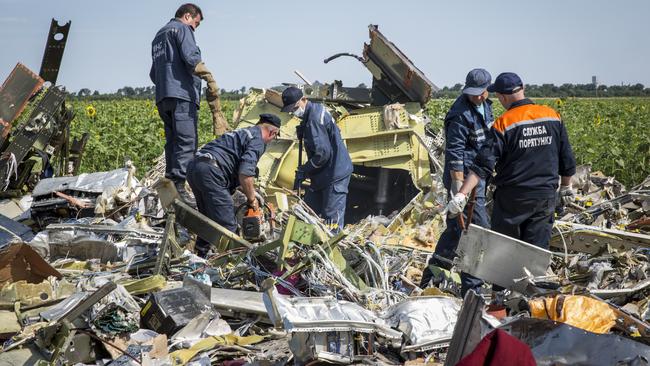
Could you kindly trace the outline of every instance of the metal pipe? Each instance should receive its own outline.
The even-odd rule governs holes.
[[[298,70],[294,70],[294,73],[308,85],[310,86],[313,84]]]

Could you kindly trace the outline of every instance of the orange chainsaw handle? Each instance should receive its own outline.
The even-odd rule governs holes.
[[[248,207],[246,212],[244,216],[246,217],[255,216],[262,216],[263,214],[263,212],[261,208],[258,208],[257,210],[251,207]]]

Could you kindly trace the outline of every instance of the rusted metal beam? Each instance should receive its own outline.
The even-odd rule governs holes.
[[[53,17],[51,24],[39,74],[45,81],[49,82],[53,85],[55,85],[57,80],[61,62],[67,41],[69,29],[70,29],[71,21],[61,25]]]

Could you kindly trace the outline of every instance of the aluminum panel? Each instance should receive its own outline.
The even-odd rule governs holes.
[[[471,224],[468,230],[462,234],[457,251],[459,260],[458,265],[460,270],[494,284],[508,288],[513,288],[515,284],[514,280],[526,277],[525,268],[534,276],[544,276],[551,260],[551,252],[514,238]]]

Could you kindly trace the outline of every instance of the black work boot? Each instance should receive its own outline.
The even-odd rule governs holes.
[[[444,269],[431,264],[430,264],[425,268],[420,284],[420,288],[424,289],[430,286],[439,287],[445,280],[452,281],[447,275],[444,271]]]
[[[433,277],[433,274],[428,264],[423,271],[421,279],[419,286],[422,290],[428,287]]]
[[[185,181],[179,181],[181,180],[177,181],[174,181],[175,187],[179,195],[180,199],[190,206],[195,209],[197,208],[196,202],[194,198],[185,188]]]

